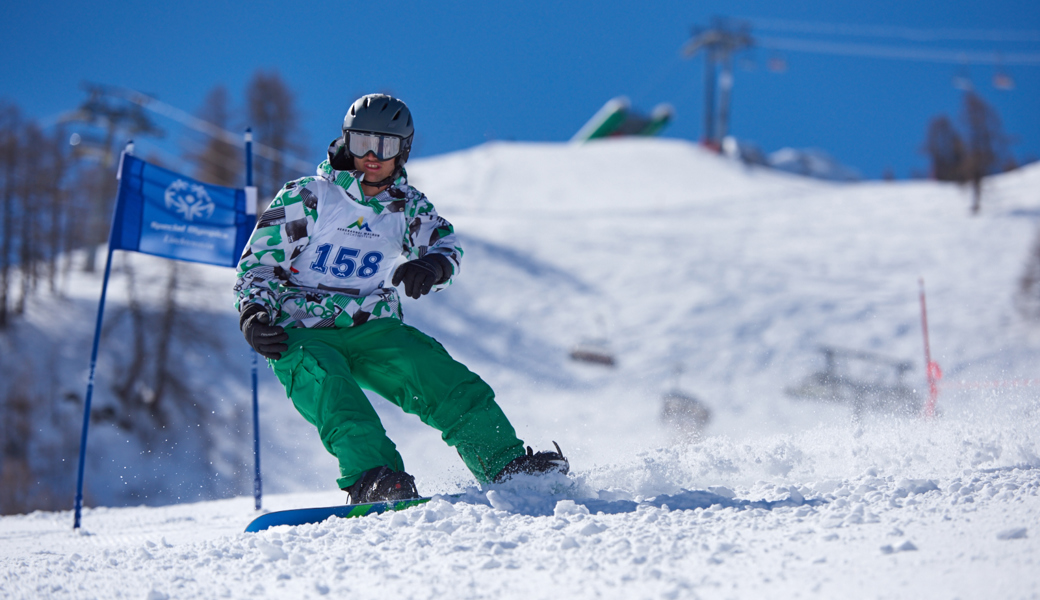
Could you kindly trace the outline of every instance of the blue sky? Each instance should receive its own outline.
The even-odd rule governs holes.
[[[295,92],[310,160],[320,160],[352,99],[371,91],[391,92],[410,104],[418,127],[414,156],[427,156],[466,148],[491,140],[564,141],[610,98],[627,94],[636,108],[647,112],[660,101],[673,104],[677,114],[665,136],[697,140],[702,132],[703,61],[679,55],[694,25],[706,25],[713,15],[749,18],[753,24],[782,21],[780,31],[751,30],[754,35],[873,44],[890,47],[1040,55],[1040,8],[1033,2],[906,1],[836,2],[811,1],[509,2],[463,1],[370,3],[352,2],[112,2],[5,3],[0,29],[0,97],[19,105],[27,115],[43,119],[75,107],[85,98],[80,86],[84,80],[122,86],[151,94],[186,111],[196,112],[208,90],[223,83],[240,104],[244,88],[256,69],[277,70]],[[756,49],[737,65],[730,131],[771,151],[785,146],[822,148],[872,178],[890,168],[899,178],[927,168],[920,150],[929,119],[940,112],[956,116],[962,99],[950,80],[962,67],[955,64]],[[978,90],[1000,113],[1017,157],[1040,157],[1040,66],[1006,65],[1000,68],[1015,78],[1016,90],[996,91],[990,82],[998,66],[967,65]],[[931,42],[854,36],[822,38],[792,30],[813,23],[914,29],[958,34]],[[992,31],[1027,32],[1029,41],[954,39]],[[776,55],[786,59],[788,70],[780,75],[764,67]],[[650,164],[632,167],[633,177],[654,176]],[[180,131],[174,123],[157,119],[176,138]],[[177,139],[165,143],[175,152]]]

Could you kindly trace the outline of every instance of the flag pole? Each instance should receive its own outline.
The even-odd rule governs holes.
[[[119,196],[117,188],[116,204],[113,210],[112,224],[110,228],[107,252],[107,257],[97,315],[95,331],[89,369],[88,381],[84,404],[83,422],[81,436],[78,464],[76,493],[74,503],[74,530],[80,529],[83,498],[83,491],[86,449],[96,368],[100,337],[102,329],[103,316],[114,248],[112,237],[114,232],[119,205]],[[133,155],[133,142],[129,141],[121,154],[117,174],[117,181],[121,180],[123,157],[128,154]]]
[[[254,351],[252,355],[251,376],[252,392],[253,425],[254,483],[253,488],[255,504],[255,510],[260,510],[262,505],[262,484],[260,462],[260,441],[258,395],[258,354]],[[251,202],[248,197],[253,186],[253,172],[252,149],[253,137],[251,128],[247,128],[244,135],[245,149],[247,202]],[[252,192],[252,202],[256,202],[255,188]]]

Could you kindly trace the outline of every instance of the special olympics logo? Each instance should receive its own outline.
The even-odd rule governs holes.
[[[215,204],[209,196],[204,186],[197,184],[191,184],[179,178],[167,187],[164,195],[166,207],[176,213],[181,214],[186,221],[192,221],[197,218],[206,219],[212,216],[215,210]]]

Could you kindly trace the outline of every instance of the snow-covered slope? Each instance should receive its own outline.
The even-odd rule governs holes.
[[[931,182],[832,184],[734,164],[677,140],[614,140],[584,145],[495,143],[414,163],[411,179],[455,225],[467,250],[459,283],[442,293],[405,304],[406,319],[431,334],[492,385],[523,439],[540,449],[557,440],[572,461],[572,478],[541,483],[515,482],[481,492],[437,434],[376,398],[376,405],[424,494],[466,491],[466,496],[391,515],[255,534],[238,533],[254,514],[247,498],[152,508],[95,508],[84,513],[85,535],[72,534],[69,512],[0,517],[0,581],[9,597],[144,597],[153,598],[373,596],[497,598],[618,597],[1035,597],[1040,594],[1040,455],[1037,375],[1040,329],[1015,312],[1014,296],[1040,217],[1040,166],[1029,167],[988,181],[981,216],[971,218],[964,190]],[[868,413],[855,420],[848,405],[791,398],[783,392],[823,366],[819,346],[836,346],[912,362],[906,381],[925,396],[918,279],[927,285],[932,354],[945,370],[937,420]],[[267,509],[336,503],[335,465],[266,373],[261,396]],[[675,388],[702,400],[714,415],[699,440],[661,421],[662,394]],[[213,316],[228,327],[228,362],[242,361],[241,381],[223,381],[228,398],[247,399],[247,362],[234,345],[234,313]],[[569,360],[571,348],[594,339],[617,360],[613,369]],[[205,270],[216,299],[231,287],[231,272]]]

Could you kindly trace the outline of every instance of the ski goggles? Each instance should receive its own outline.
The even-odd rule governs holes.
[[[397,157],[401,152],[403,139],[398,136],[350,131],[346,131],[345,135],[350,155],[361,158],[371,152],[381,161]]]

